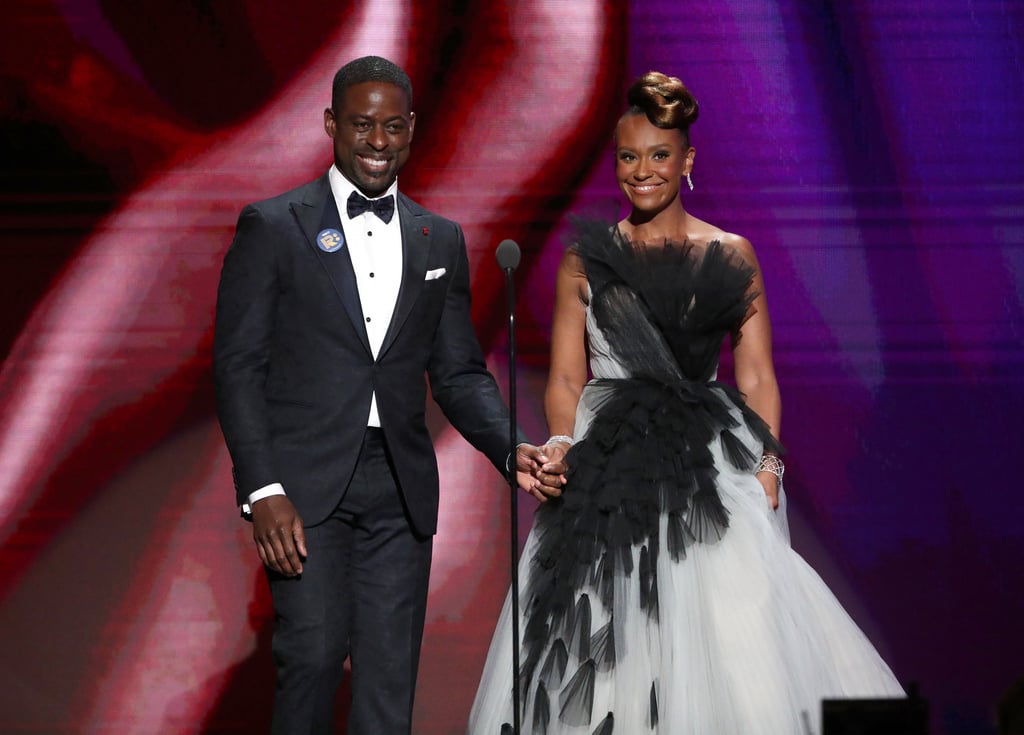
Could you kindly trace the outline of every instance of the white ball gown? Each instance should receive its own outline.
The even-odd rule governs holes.
[[[520,563],[522,733],[538,734],[804,735],[818,732],[822,698],[904,696],[904,691],[886,664],[814,570],[790,547],[783,492],[778,511],[772,509],[754,473],[763,449],[781,449],[736,390],[715,380],[722,339],[738,334],[751,302],[752,269],[716,242],[702,248],[688,243],[632,244],[605,223],[579,222],[575,247],[583,261],[590,289],[587,323],[592,375],[578,406],[568,482],[562,498],[539,506]],[[467,730],[470,735],[502,735],[512,721],[511,603],[507,598],[492,641]]]

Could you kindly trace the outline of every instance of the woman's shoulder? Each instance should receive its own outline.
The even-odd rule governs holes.
[[[756,266],[757,260],[753,245],[748,239],[735,233],[725,231],[708,223],[700,222],[701,227],[691,232],[691,238],[697,243],[708,246],[717,243],[727,253],[737,256],[749,265]]]
[[[723,248],[732,252],[739,256],[745,261],[751,264],[756,264],[756,257],[753,245],[749,240],[742,236],[734,233],[723,232],[717,239],[721,244]]]

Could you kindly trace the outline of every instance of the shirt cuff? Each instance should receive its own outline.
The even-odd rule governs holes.
[[[505,466],[507,472],[512,472],[512,459],[514,453],[510,453],[507,457]],[[516,446],[516,452],[519,448],[525,444],[528,444],[528,442],[519,442]]]
[[[247,503],[243,503],[241,507],[242,514],[251,514],[251,508],[254,503],[262,499],[275,495],[285,495],[284,489],[281,483],[273,483],[258,489],[249,495]]]

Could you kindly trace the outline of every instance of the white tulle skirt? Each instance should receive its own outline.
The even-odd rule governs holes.
[[[822,698],[902,697],[905,693],[888,666],[813,569],[790,547],[784,493],[778,510],[772,510],[755,475],[733,469],[722,457],[722,447],[712,447],[719,470],[719,493],[729,514],[729,531],[717,542],[692,544],[683,560],[673,561],[667,552],[657,554],[658,615],[655,620],[639,607],[638,574],[616,576],[615,611],[605,610],[595,589],[590,595],[593,631],[612,620],[616,651],[614,668],[594,674],[592,714],[587,724],[568,725],[559,714],[566,694],[557,687],[546,692],[550,703],[547,726],[536,725],[534,702],[538,687],[527,685],[521,732],[546,735],[591,733],[697,735],[818,735]],[[509,595],[498,622],[466,731],[472,735],[499,735],[503,724],[512,722],[511,604]],[[535,522],[520,562],[521,599],[525,594],[538,532]],[[570,653],[562,688],[581,663]],[[659,539],[668,537],[664,515]],[[634,569],[639,563],[640,548],[634,548]]]

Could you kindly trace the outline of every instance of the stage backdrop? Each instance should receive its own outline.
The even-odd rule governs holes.
[[[216,280],[239,208],[320,175],[332,161],[321,121],[335,68],[359,54],[383,54],[408,67],[416,83],[417,137],[401,187],[426,205],[464,224],[472,253],[475,322],[496,371],[504,376],[501,281],[492,250],[510,236],[525,249],[518,279],[522,425],[538,441],[547,436],[541,410],[554,276],[567,212],[622,212],[612,176],[610,136],[628,79],[652,68],[682,77],[700,100],[691,212],[752,240],[764,267],[782,392],[794,545],[818,569],[906,683],[930,700],[933,734],[995,733],[995,702],[1024,672],[1024,491],[1021,486],[1024,254],[1024,69],[1024,9],[1021,2],[722,0],[718,2],[542,0],[502,3],[383,1],[282,3],[209,1],[11,0],[0,13],[0,660],[0,731],[7,733],[245,733],[265,731],[271,693],[268,597],[246,524],[239,519],[212,402],[210,351]],[[432,411],[444,488],[416,717],[418,733],[461,733],[507,581],[507,494],[501,479]]]

